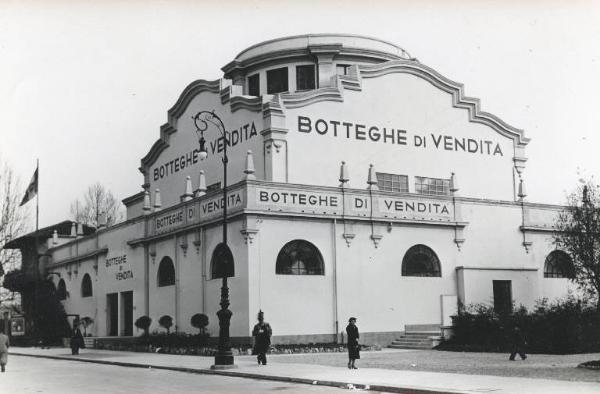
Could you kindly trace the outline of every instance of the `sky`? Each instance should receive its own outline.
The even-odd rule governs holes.
[[[434,1],[288,1],[284,0],[208,1],[0,1],[0,158],[14,169],[24,190],[34,171],[36,159],[40,160],[40,227],[69,218],[69,205],[95,181],[104,184],[121,199],[139,192],[144,179],[138,169],[141,159],[159,136],[159,127],[167,121],[167,111],[190,82],[197,79],[213,80],[222,77],[220,69],[249,45],[273,38],[308,33],[352,33],[380,38],[398,45],[446,77],[464,84],[466,95],[481,99],[481,110],[495,114],[509,124],[523,130],[531,140],[526,150],[527,163],[524,175],[529,201],[556,204],[564,203],[566,193],[575,188],[580,178],[600,178],[600,99],[600,1]],[[25,208],[34,211],[33,202]]]

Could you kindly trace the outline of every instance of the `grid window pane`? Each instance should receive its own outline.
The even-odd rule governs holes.
[[[288,71],[287,67],[283,67],[285,68],[281,68],[267,71],[267,94],[273,94],[288,91]]]
[[[385,191],[395,192],[399,192],[408,193],[408,178],[406,175],[402,175],[382,173],[377,172],[376,174],[377,176],[378,186],[380,190]]]
[[[415,177],[415,189],[416,193],[431,195],[450,195],[449,191],[450,181],[449,179],[429,178],[425,177]]]
[[[221,189],[221,184],[222,183],[218,182],[207,186],[207,190],[205,191],[208,193],[212,193],[210,192],[216,191]]]
[[[348,75],[350,65],[343,64],[339,64],[337,65],[336,66],[336,71],[338,75]]]
[[[314,65],[304,65],[296,67],[296,90],[304,90],[315,89],[315,69]]]
[[[259,96],[260,88],[260,81],[259,74],[254,74],[248,78],[248,95],[255,96]]]

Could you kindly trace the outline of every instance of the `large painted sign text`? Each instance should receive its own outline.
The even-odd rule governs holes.
[[[495,141],[452,136],[439,133],[409,134],[408,130],[342,121],[318,119],[314,120],[305,116],[298,116],[298,131],[302,133],[315,133],[319,135],[329,134],[335,137],[364,141],[410,146],[427,149],[434,149],[494,156],[504,156],[499,143]]]

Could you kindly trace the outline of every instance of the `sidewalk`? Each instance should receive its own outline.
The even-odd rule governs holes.
[[[298,363],[277,363],[277,356],[269,357],[269,366],[257,366],[254,356],[239,356],[234,360],[238,368],[225,370],[211,370],[212,357],[191,356],[147,353],[123,352],[89,349],[82,350],[79,356],[72,356],[68,348],[41,349],[37,348],[11,348],[10,355],[16,355],[51,358],[132,367],[156,368],[194,373],[221,375],[340,387],[346,387],[350,384],[358,388],[369,388],[376,391],[412,393],[540,393],[600,393],[600,384],[596,383],[524,378],[409,371],[372,368],[363,368],[356,370],[349,370],[344,367],[337,367],[303,364],[301,360],[309,355],[298,355]]]

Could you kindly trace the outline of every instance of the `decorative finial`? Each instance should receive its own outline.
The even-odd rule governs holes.
[[[246,162],[246,167],[245,167],[243,180],[255,180],[256,176],[254,175],[255,171],[252,153],[251,149],[247,151]]]
[[[162,206],[161,198],[160,193],[160,189],[156,188],[158,189],[155,189],[154,207],[154,211],[160,211]]]
[[[457,179],[454,172],[452,172],[451,175],[449,188],[450,190],[450,192],[454,193],[458,191],[459,189]]]
[[[143,210],[143,214],[146,215],[150,214],[152,209],[150,201],[150,194],[148,190],[144,191],[144,197]]]
[[[518,196],[520,200],[523,200],[527,195],[523,179],[520,179],[518,191]]]
[[[367,182],[368,186],[367,189],[372,190],[379,190],[377,183],[377,179],[375,169],[372,163],[369,166],[368,178]]]
[[[191,177],[190,176],[186,176],[185,187],[185,191],[181,198],[182,201],[189,201],[193,198],[192,185]]]
[[[347,167],[345,160],[341,162],[340,170],[340,174],[339,179],[340,183],[340,187],[344,188],[346,184],[349,180],[349,176],[348,165]]]
[[[207,190],[206,186],[206,182],[205,175],[203,170],[199,170],[199,184],[198,188],[195,193],[195,197],[200,197],[206,194],[206,190]]]

